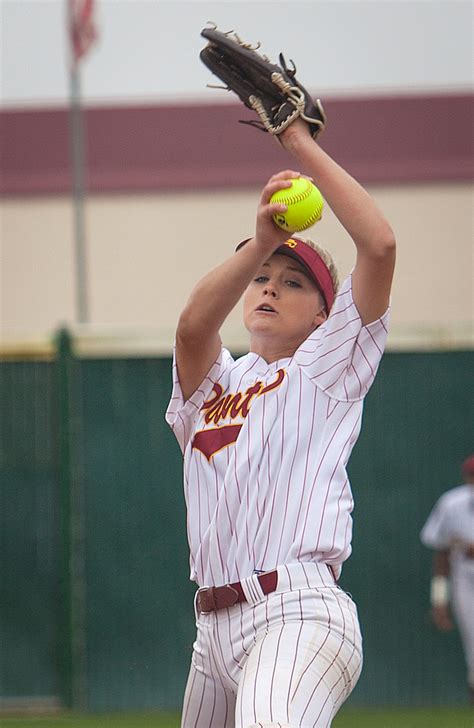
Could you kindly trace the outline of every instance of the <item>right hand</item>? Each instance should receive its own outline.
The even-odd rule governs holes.
[[[291,233],[280,228],[276,225],[273,219],[273,215],[279,212],[285,212],[287,208],[281,204],[270,203],[270,199],[273,194],[279,190],[291,187],[291,180],[300,177],[300,173],[293,170],[284,170],[273,175],[266,184],[262,191],[257,211],[255,242],[258,246],[266,249],[269,256],[283,243],[291,237]]]
[[[433,622],[438,629],[444,632],[451,631],[454,626],[450,615],[449,606],[438,606],[436,607],[432,607],[431,612],[431,617]]]

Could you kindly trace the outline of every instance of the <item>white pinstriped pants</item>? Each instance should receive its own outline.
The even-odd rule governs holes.
[[[462,570],[458,569],[452,576],[452,608],[461,637],[467,668],[467,682],[469,686],[474,689],[474,617],[472,608],[474,593],[474,573],[470,570]]]
[[[326,564],[299,563],[278,567],[278,589],[267,596],[263,595],[257,577],[251,577],[242,584],[248,602],[215,612],[197,615],[197,632],[182,713],[182,728],[328,728],[334,716],[357,682],[362,666],[362,643],[355,604],[345,592],[336,586]]]

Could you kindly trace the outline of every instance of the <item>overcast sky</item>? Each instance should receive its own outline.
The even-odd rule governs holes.
[[[237,1],[204,2],[199,0],[95,0],[99,39],[83,63],[81,74],[84,100],[88,103],[179,101],[187,98],[212,101],[230,99],[230,95],[205,88],[213,79],[198,57],[205,42],[199,33],[209,19],[215,21],[222,30],[236,30],[245,41],[261,40],[263,52],[276,62],[280,51],[295,61],[301,81],[311,89],[325,96],[353,93],[379,93],[465,90],[472,87],[472,3],[464,0],[387,0]],[[67,103],[69,92],[68,57],[65,27],[65,0],[0,0],[0,103],[6,106],[26,104],[42,105]]]

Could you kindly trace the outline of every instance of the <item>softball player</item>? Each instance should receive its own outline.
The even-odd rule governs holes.
[[[272,176],[263,189],[258,207],[255,235],[196,285],[180,317],[176,334],[172,395],[166,415],[183,452],[191,576],[198,586],[195,603],[197,630],[182,716],[182,728],[326,728],[356,683],[361,670],[362,648],[356,608],[351,598],[336,585],[343,563],[351,551],[353,498],[345,467],[361,426],[363,400],[374,379],[386,340],[389,297],[395,258],[393,230],[366,191],[316,144],[302,120],[295,120],[278,138],[314,182],[355,243],[357,255],[353,272],[338,289],[337,273],[330,256],[310,243],[291,237],[275,225],[271,215],[286,208],[268,202],[275,191],[286,187],[299,173],[288,169]],[[221,343],[218,329],[243,294],[245,323],[250,335],[250,352],[235,361]]]
[[[430,592],[433,621],[440,630],[447,631],[453,628],[449,607],[450,602],[460,633],[467,665],[467,679],[470,701],[474,706],[474,517],[474,454],[464,461],[462,468],[464,483],[444,493],[438,500],[421,532],[422,544],[436,551],[433,558],[433,574]]]

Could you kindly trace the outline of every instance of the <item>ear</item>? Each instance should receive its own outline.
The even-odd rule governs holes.
[[[314,319],[313,320],[313,324],[315,329],[319,327],[321,325],[327,320],[328,316],[325,306],[323,305],[316,315]]]

